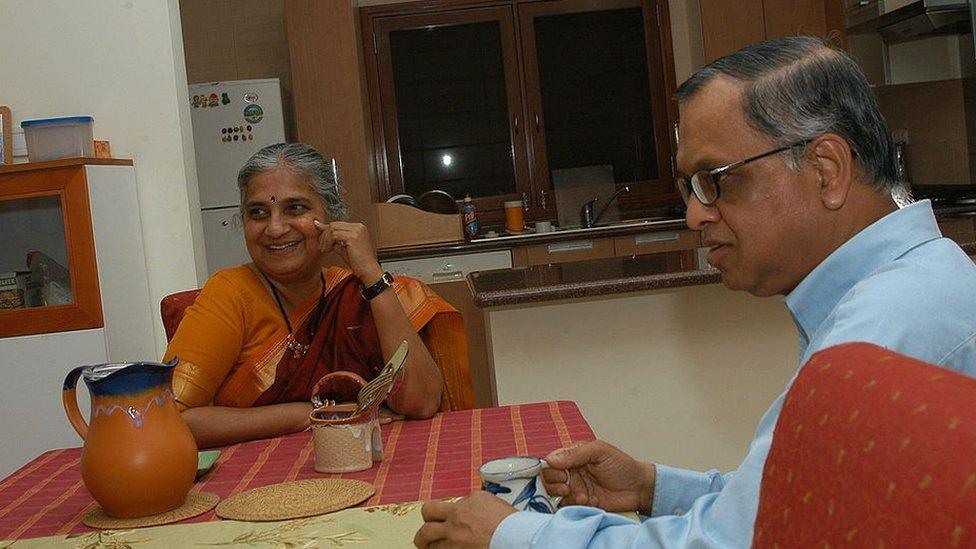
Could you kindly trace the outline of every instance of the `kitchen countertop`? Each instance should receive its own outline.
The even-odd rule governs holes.
[[[712,269],[700,269],[695,265],[684,263],[687,256],[679,251],[654,254],[611,258],[570,263],[542,265],[525,268],[484,271],[468,274],[468,281],[474,296],[474,304],[482,308],[538,302],[653,290],[715,283],[721,280],[719,271]]]
[[[472,241],[425,244],[380,249],[377,253],[381,261],[430,257],[508,249],[516,247],[564,241],[592,239],[622,236],[649,232],[687,230],[684,218],[652,218],[647,220],[626,220],[607,226],[599,226],[587,229],[574,228],[544,233],[528,233],[516,235],[504,235],[494,238],[479,238]]]
[[[720,272],[714,269],[701,269],[694,265],[685,264],[680,251],[629,257],[619,257],[571,263],[543,265],[523,268],[474,272],[467,276],[476,306],[483,308],[646,291],[716,283],[721,281]],[[961,248],[970,256],[976,255],[976,241],[960,242]]]

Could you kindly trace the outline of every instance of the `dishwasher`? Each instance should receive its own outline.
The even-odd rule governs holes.
[[[488,354],[488,347],[483,311],[474,305],[473,296],[465,278],[470,272],[512,268],[511,251],[506,249],[495,251],[380,262],[383,269],[395,274],[413,277],[429,285],[440,296],[462,313],[468,345],[470,370],[475,406],[481,408],[497,405],[494,376]]]

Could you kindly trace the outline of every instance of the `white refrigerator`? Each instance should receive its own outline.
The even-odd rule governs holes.
[[[249,157],[264,146],[285,141],[280,85],[279,79],[257,79],[189,85],[189,97],[208,272],[208,276],[220,269],[239,265],[250,260],[244,242],[239,215],[239,194],[236,183],[237,173]]]

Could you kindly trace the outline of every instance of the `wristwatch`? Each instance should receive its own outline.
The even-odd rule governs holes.
[[[388,288],[392,287],[393,283],[393,276],[388,272],[384,272],[380,280],[371,286],[361,288],[361,294],[366,301],[370,301],[379,295]]]

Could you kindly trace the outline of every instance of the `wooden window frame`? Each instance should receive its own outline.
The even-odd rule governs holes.
[[[519,69],[516,21],[513,13],[504,6],[487,6],[468,10],[427,14],[411,14],[383,18],[374,22],[370,40],[374,48],[374,56],[368,57],[374,65],[374,73],[387,82],[393,82],[393,69],[388,38],[391,31],[429,26],[441,26],[498,21],[500,25],[505,83],[507,95],[509,138],[514,159],[513,172],[516,193],[473,199],[482,219],[486,214],[503,220],[505,212],[497,203],[507,200],[519,200],[522,194],[530,194],[524,125],[517,121],[523,114],[522,82]],[[380,86],[378,77],[370,88],[371,112],[380,114],[371,116],[375,142],[384,145],[374,148],[374,160],[377,164],[376,172],[379,176],[379,196],[384,200],[394,195],[406,192],[403,181],[396,98],[393,85]]]
[[[0,338],[104,327],[86,175],[84,165],[54,169],[20,173],[0,173],[0,200],[6,201],[55,196],[60,200],[68,257],[68,269],[70,273],[73,304],[0,310]]]
[[[655,153],[659,179],[617,183],[617,188],[631,185],[631,192],[620,197],[621,208],[637,209],[679,203],[679,198],[675,186],[671,160],[674,146],[670,129],[677,117],[669,106],[674,95],[673,56],[670,45],[670,25],[661,25],[660,21],[669,21],[666,2],[658,0],[561,0],[557,2],[529,2],[518,10],[520,36],[523,41],[523,65],[525,73],[526,106],[531,110],[526,119],[539,120],[538,128],[530,137],[534,186],[549,190],[553,188],[550,177],[541,86],[533,22],[534,17],[621,9],[642,8],[644,20],[645,53],[648,72],[648,87],[652,102],[653,131],[655,138]],[[661,34],[667,30],[666,49]],[[554,208],[548,214],[555,216],[556,212]],[[665,63],[665,57],[671,59],[670,63]],[[653,36],[649,29],[657,31]]]
[[[376,184],[376,196],[383,201],[397,193],[391,184],[391,175],[387,147],[390,129],[384,125],[392,88],[385,94],[381,91],[379,58],[380,42],[377,27],[384,18],[392,17],[415,16],[422,19],[445,12],[456,13],[463,11],[502,7],[510,9],[515,23],[517,89],[510,92],[520,94],[520,110],[513,112],[510,98],[510,118],[521,118],[523,130],[516,132],[510,119],[510,131],[515,159],[516,189],[527,193],[529,208],[527,221],[556,216],[555,201],[547,165],[542,165],[535,152],[538,146],[533,142],[542,139],[541,149],[545,150],[545,133],[528,137],[530,94],[541,96],[537,73],[532,83],[527,80],[529,71],[525,51],[520,7],[531,10],[547,4],[573,6],[577,11],[595,11],[620,7],[640,7],[644,9],[645,27],[645,48],[648,59],[648,74],[651,96],[665,99],[653,102],[654,129],[659,178],[656,184],[645,182],[620,183],[617,187],[635,183],[637,191],[620,196],[620,207],[625,210],[642,211],[681,204],[673,179],[673,158],[676,147],[670,129],[679,117],[675,98],[676,84],[668,2],[661,0],[561,0],[557,3],[534,0],[422,0],[415,2],[360,7],[361,31],[372,133],[370,145]],[[476,200],[482,222],[492,223],[504,220],[504,212],[493,204],[499,200],[493,197]],[[548,193],[546,210],[541,208],[540,190]],[[506,65],[506,86],[510,84],[508,74],[511,68]],[[396,121],[395,103],[392,107],[394,125]],[[521,147],[516,138],[521,133]]]

